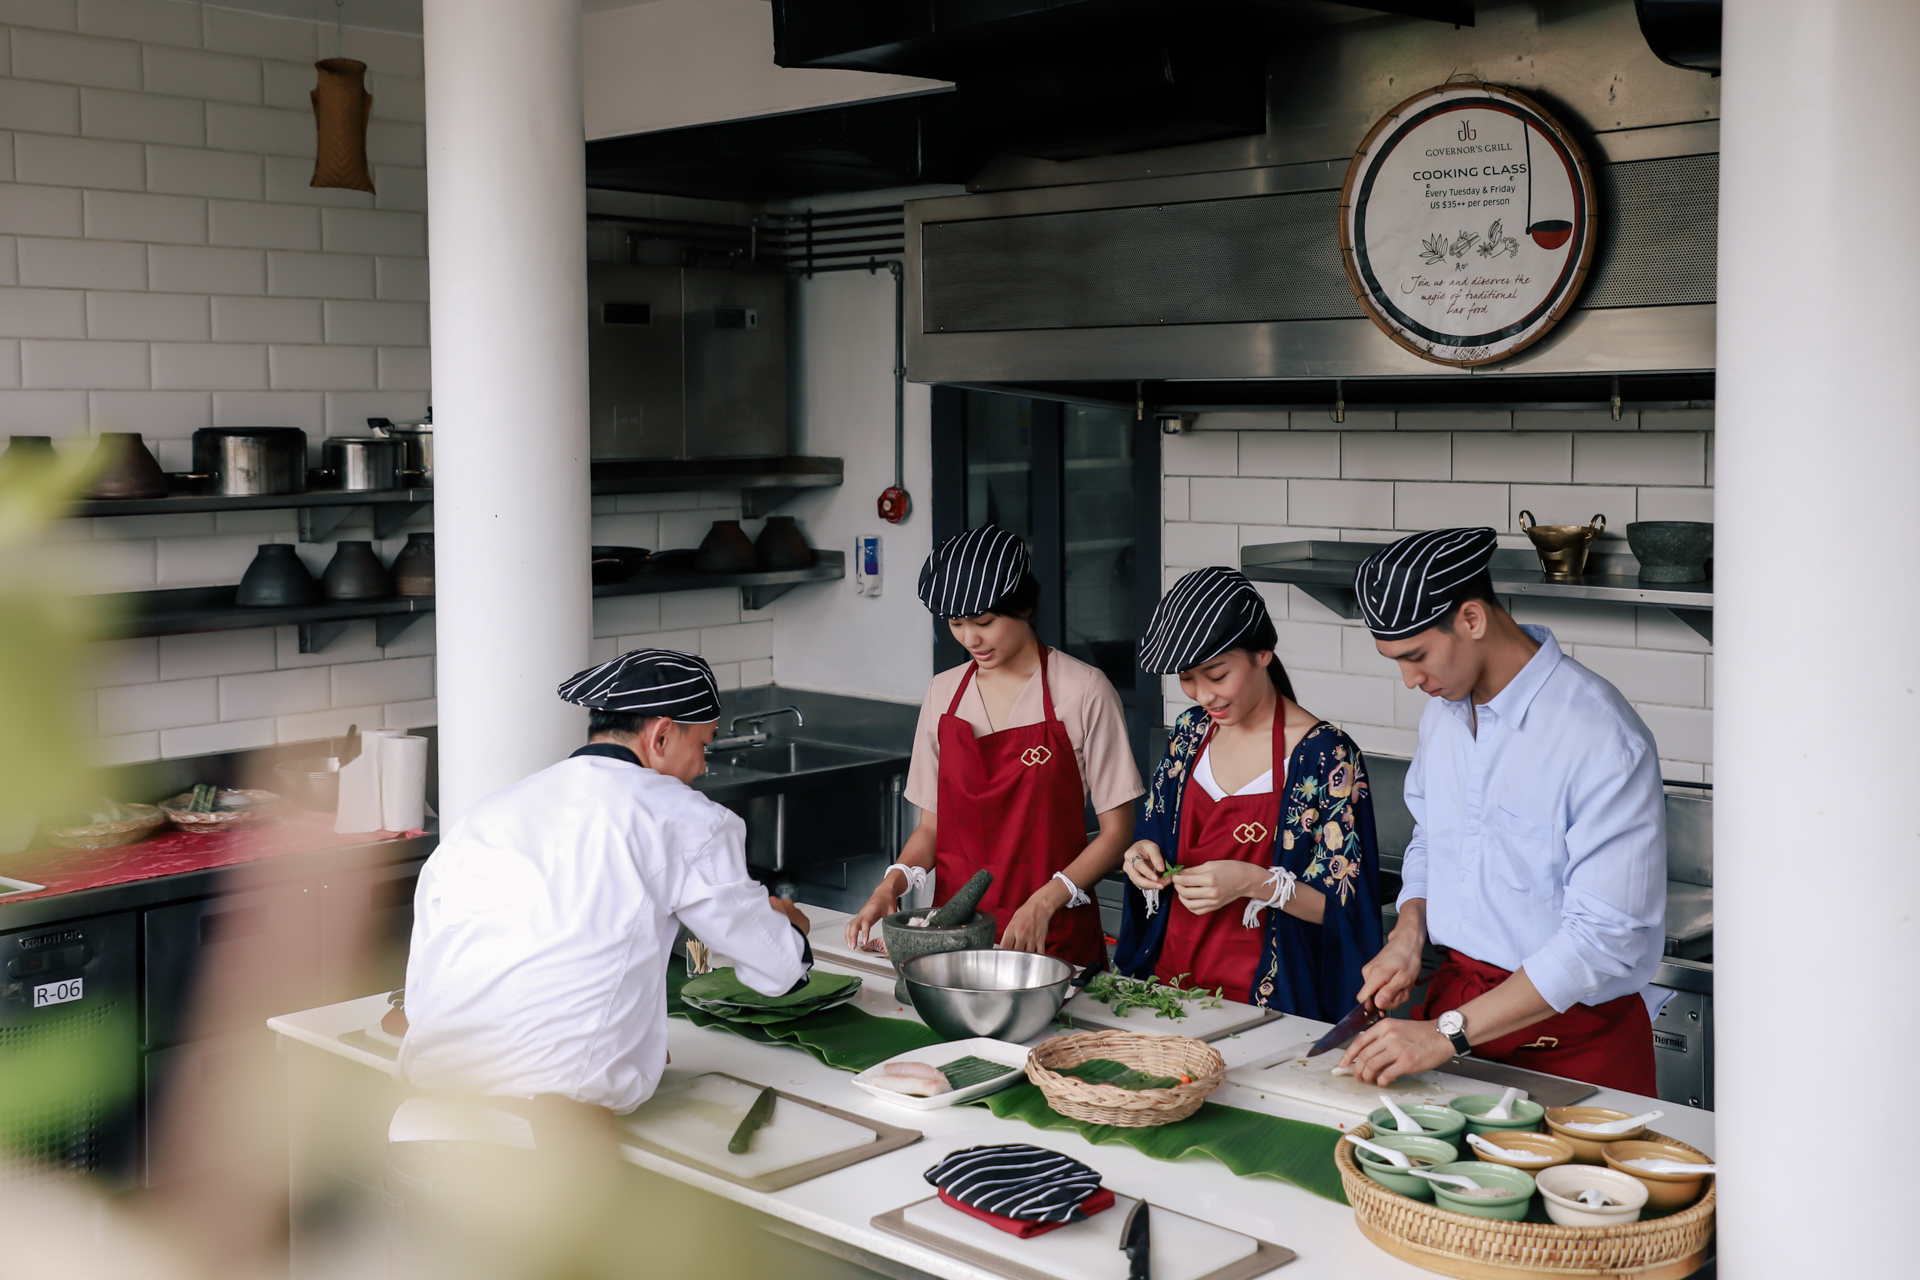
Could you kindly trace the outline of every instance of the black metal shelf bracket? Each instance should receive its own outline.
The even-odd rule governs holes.
[[[323,620],[299,624],[299,652],[303,654],[316,654],[322,652],[337,640],[346,630],[349,625],[349,620]]]

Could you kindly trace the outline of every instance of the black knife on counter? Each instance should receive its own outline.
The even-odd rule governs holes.
[[[1151,1248],[1151,1236],[1149,1206],[1145,1200],[1139,1200],[1129,1214],[1122,1231],[1120,1248],[1129,1258],[1129,1280],[1151,1280],[1150,1252]]]
[[[1347,1044],[1384,1015],[1366,1005],[1357,1005],[1313,1045],[1307,1056],[1314,1057]]]

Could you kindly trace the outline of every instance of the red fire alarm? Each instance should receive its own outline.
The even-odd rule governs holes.
[[[911,508],[911,501],[907,492],[899,486],[889,486],[880,496],[877,502],[878,516],[891,523],[898,524],[906,518]]]

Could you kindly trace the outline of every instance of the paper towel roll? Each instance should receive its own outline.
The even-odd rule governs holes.
[[[383,828],[390,831],[405,831],[424,827],[428,739],[421,736],[404,735],[383,738],[380,743],[380,779]]]
[[[383,739],[405,736],[405,731],[397,729],[370,729],[361,732],[361,755],[340,767],[338,799],[334,829],[335,833],[365,833],[383,829],[380,758]]]

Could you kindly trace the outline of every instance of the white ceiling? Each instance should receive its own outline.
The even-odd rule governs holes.
[[[217,7],[236,9],[329,23],[342,19],[346,25],[419,35],[422,29],[421,0],[346,0],[339,10],[332,0],[215,0]],[[583,0],[583,11],[599,12],[632,7],[661,0]]]

